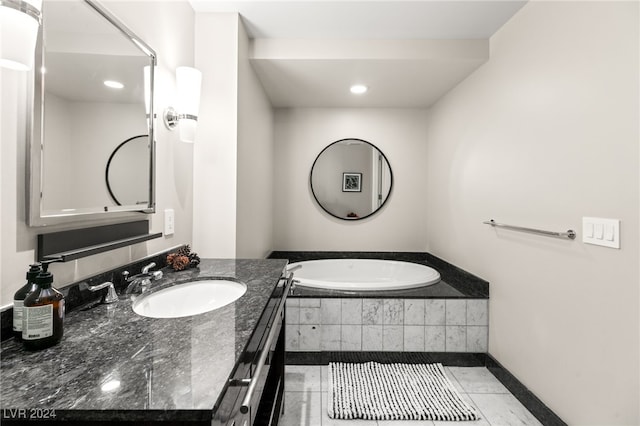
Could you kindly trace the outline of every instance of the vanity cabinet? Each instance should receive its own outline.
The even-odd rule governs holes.
[[[262,426],[277,425],[283,403],[285,376],[284,372],[285,360],[285,304],[292,278],[283,278],[271,297],[255,330],[225,389],[214,407],[213,426],[245,426],[258,425]]]

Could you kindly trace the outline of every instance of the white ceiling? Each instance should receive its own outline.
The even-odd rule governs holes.
[[[189,0],[197,13],[218,12],[239,12],[250,37],[254,39],[251,61],[273,105],[279,107],[428,107],[488,59],[488,39],[525,4],[527,0],[469,1],[445,0],[384,1],[358,0],[223,1],[211,0]],[[359,83],[369,86],[369,92],[358,97],[349,93],[349,85]],[[449,47],[454,50],[452,54],[446,53]]]
[[[308,38],[409,39],[487,39],[526,3],[519,0],[496,0],[492,1],[476,0],[465,1],[451,0],[415,0],[411,1],[389,0],[347,0],[333,1],[327,0],[247,1],[189,0],[196,12],[237,12],[241,14],[251,38]]]

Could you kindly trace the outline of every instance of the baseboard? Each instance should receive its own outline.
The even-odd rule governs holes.
[[[481,366],[485,366],[487,354],[483,353],[434,352],[369,352],[355,351],[353,352],[345,351],[302,352],[296,351],[294,352],[286,352],[285,363],[289,365],[326,365],[332,362],[366,362],[371,361],[385,363],[441,363],[446,366],[462,366],[466,367]]]
[[[533,415],[545,426],[567,426],[567,424],[538,398],[522,383],[496,360],[491,355],[487,354],[486,359],[486,367],[529,411]]]

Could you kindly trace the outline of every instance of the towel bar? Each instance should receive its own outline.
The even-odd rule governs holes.
[[[571,229],[565,232],[559,232],[549,231],[531,228],[509,225],[498,223],[491,219],[491,220],[483,222],[483,224],[492,225],[490,226],[520,231],[534,233],[536,234],[554,237],[567,238],[572,240],[576,238],[576,232]]]

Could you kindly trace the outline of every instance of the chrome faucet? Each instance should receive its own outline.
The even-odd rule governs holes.
[[[304,266],[302,265],[294,265],[296,266],[287,267],[287,272],[295,272],[295,271],[300,269]]]
[[[137,291],[140,287],[140,293],[142,293],[150,287],[152,281],[161,279],[163,275],[163,271],[151,271],[149,270],[157,265],[153,262],[143,267],[140,274],[132,275],[127,271],[122,272],[126,282],[129,283],[125,290],[124,294],[130,294]]]
[[[292,283],[290,287],[289,295],[293,295],[297,284],[301,283],[300,282],[299,280],[293,279],[294,273],[297,270],[301,269],[304,265],[297,265],[292,267],[287,267],[286,270],[289,274],[287,278],[288,279],[289,277],[292,278]]]

